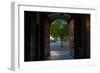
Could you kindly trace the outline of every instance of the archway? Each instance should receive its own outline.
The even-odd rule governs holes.
[[[50,59],[53,60],[57,60],[57,59],[61,60],[66,59],[71,59],[74,57],[70,56],[70,37],[69,30],[70,32],[69,28],[69,25],[67,21],[63,19],[59,18],[61,19],[56,19],[51,23],[50,28]]]

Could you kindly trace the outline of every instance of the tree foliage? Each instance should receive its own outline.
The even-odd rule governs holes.
[[[69,38],[68,31],[68,24],[65,20],[61,19],[56,19],[56,20],[52,22],[50,29],[50,34],[53,38],[63,40],[65,40]]]

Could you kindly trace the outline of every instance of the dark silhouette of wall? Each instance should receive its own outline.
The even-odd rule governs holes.
[[[86,14],[88,15],[81,14],[77,14],[79,15],[75,15],[75,31],[74,29],[75,33],[75,58],[78,59],[90,58],[90,41],[89,43],[90,35],[89,37],[90,32],[88,31],[87,33],[86,28],[87,30],[86,25],[86,21],[87,21],[86,17],[90,15]],[[89,20],[89,22],[90,22],[90,21]],[[87,37],[88,37],[88,38],[87,39]],[[87,41],[88,41],[88,42],[87,43]]]

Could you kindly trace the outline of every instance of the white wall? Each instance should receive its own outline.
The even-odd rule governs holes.
[[[10,60],[11,56],[10,58],[11,48],[11,0],[2,0],[0,2],[0,73],[9,73],[13,72],[8,69],[10,66]],[[100,6],[99,2],[100,4],[99,0],[19,0],[17,1],[26,2],[33,2],[33,4],[51,5],[58,5],[56,6],[60,5],[58,6],[62,5],[60,6],[66,6],[66,4],[84,5],[91,6],[89,5],[96,6],[98,8],[97,12],[97,16],[96,21],[97,19],[97,24],[95,25],[96,29],[97,30],[93,30],[97,33],[94,34],[95,38],[95,49],[98,49],[98,51],[96,55],[98,56],[98,61],[96,62],[99,62],[100,60],[99,56],[100,58],[99,50],[100,52],[99,48],[100,49],[99,45],[100,41],[99,43],[100,39],[100,19],[99,21],[100,17]],[[45,70],[35,71],[37,70],[33,71],[28,71],[33,73],[34,72],[40,73],[38,72],[49,73],[47,72],[52,73],[52,72],[59,73],[66,73],[70,72],[68,73],[72,72],[70,73],[74,72],[81,73],[79,72],[83,73],[87,73],[88,72],[93,73],[97,73],[99,72],[100,64],[100,63],[98,63],[99,67],[92,67],[94,66],[88,67],[80,67],[74,68],[76,67],[69,68],[71,67],[67,68],[57,69],[58,68]],[[28,72],[27,70],[26,72]],[[13,1],[15,0],[12,0]]]

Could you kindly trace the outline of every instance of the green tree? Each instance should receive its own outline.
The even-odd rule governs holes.
[[[52,22],[50,29],[50,34],[53,38],[58,39],[58,37],[61,41],[61,47],[63,47],[63,41],[68,39],[69,38],[68,31],[68,24],[65,20],[61,19],[56,19],[56,20]]]

